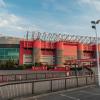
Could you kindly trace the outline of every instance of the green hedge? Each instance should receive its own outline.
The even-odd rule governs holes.
[[[0,70],[20,70],[32,68],[32,64],[28,65],[19,65],[13,60],[8,60],[6,61],[0,61]]]
[[[78,68],[72,67],[74,68],[69,68],[74,71],[76,70],[79,71],[83,69],[80,67],[76,67]]]

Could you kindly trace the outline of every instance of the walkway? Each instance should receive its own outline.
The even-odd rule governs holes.
[[[35,97],[31,97],[24,99],[18,99],[21,100],[100,100],[100,88],[96,87],[89,87],[87,88],[81,89],[69,91],[60,92],[48,94],[46,94],[42,96],[43,95]]]

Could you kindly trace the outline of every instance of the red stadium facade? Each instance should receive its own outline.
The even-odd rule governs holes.
[[[19,64],[31,64],[40,63],[44,64],[53,65],[60,67],[64,67],[69,64],[66,63],[69,62],[73,60],[79,60],[84,62],[84,58],[86,62],[86,63],[93,61],[93,58],[95,61],[96,55],[96,48],[95,41],[94,42],[93,39],[94,38],[88,38],[91,39],[88,43],[85,38],[83,42],[79,41],[81,40],[81,36],[80,38],[78,37],[75,38],[74,36],[71,38],[70,39],[63,35],[63,37],[61,34],[57,36],[55,33],[55,35],[51,34],[45,34],[45,36],[42,32],[42,34],[38,33],[39,34],[34,34],[33,39],[31,40],[24,40],[20,41],[20,53]],[[78,62],[80,61],[75,61]],[[51,35],[51,39],[50,37]],[[54,37],[55,36],[57,37]],[[95,40],[95,38],[94,39]]]

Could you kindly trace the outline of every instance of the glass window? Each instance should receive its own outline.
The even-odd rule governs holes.
[[[19,48],[0,48],[0,60],[7,60],[11,59],[18,60],[19,58]]]

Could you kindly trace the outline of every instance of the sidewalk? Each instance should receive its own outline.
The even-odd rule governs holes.
[[[50,93],[41,95],[35,96],[32,97],[31,95],[31,97],[14,99],[15,100],[100,100],[100,88],[96,86],[91,86],[93,85],[89,86],[78,88],[71,89],[58,92]]]

